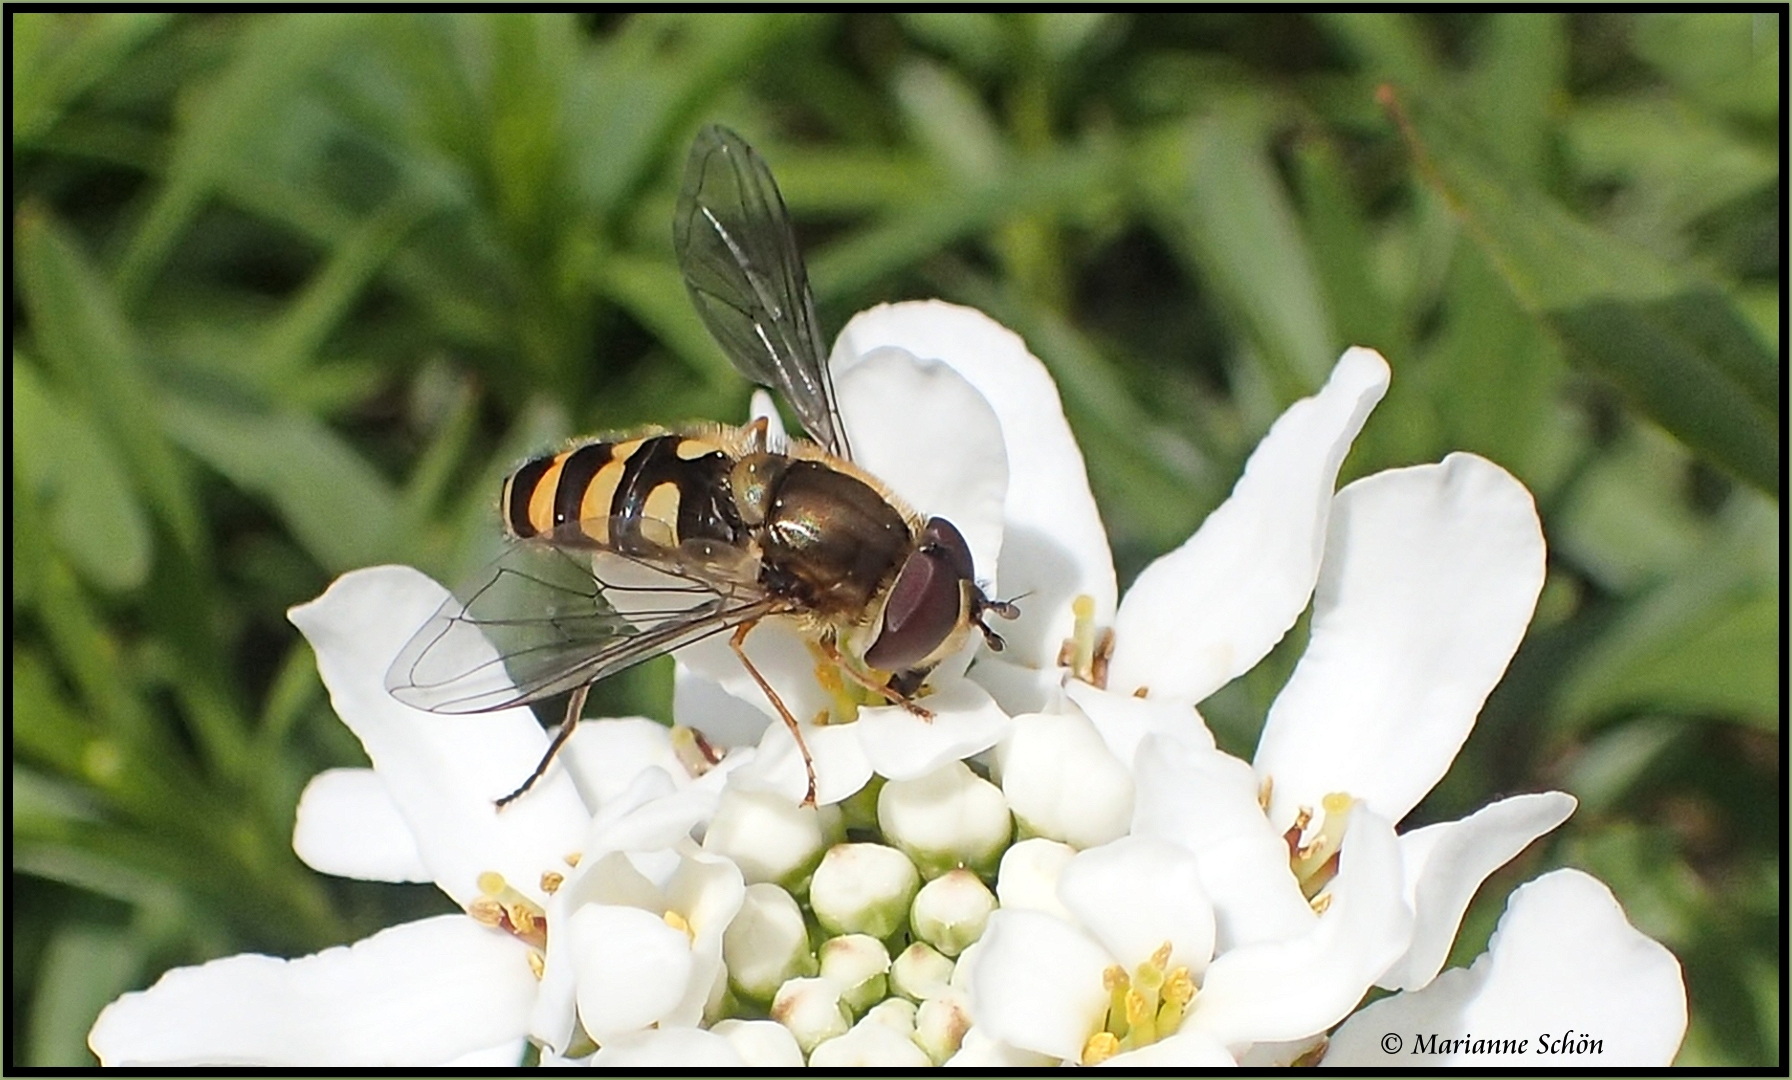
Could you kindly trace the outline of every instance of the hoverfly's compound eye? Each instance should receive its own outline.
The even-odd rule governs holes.
[[[902,672],[927,660],[959,627],[965,604],[965,583],[970,579],[960,571],[959,559],[943,545],[923,544],[904,561],[885,605],[878,635],[865,654],[865,661],[879,670]],[[964,556],[963,563],[968,566],[968,551],[954,528],[944,523]]]
[[[932,517],[926,522],[922,534],[922,550],[931,550],[945,557],[951,569],[962,579],[968,582],[975,582],[974,562],[968,544],[958,529],[949,521],[940,517]]]

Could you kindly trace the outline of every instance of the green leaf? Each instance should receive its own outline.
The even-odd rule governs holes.
[[[248,22],[228,68],[211,85],[189,91],[196,100],[184,112],[170,152],[166,177],[129,240],[115,277],[121,296],[139,298],[216,186],[220,178],[258,139],[283,130],[279,111],[290,99],[295,84],[308,76],[314,63],[331,55],[333,49],[356,29],[370,26],[364,13],[289,13]]]
[[[153,399],[151,383],[113,292],[94,271],[73,241],[48,214],[28,206],[17,215],[15,260],[36,353],[48,362],[60,387],[83,402],[150,505],[186,552],[196,553],[204,542],[199,510],[184,469],[158,425],[156,413],[144,405]]]
[[[125,470],[116,460],[114,448],[80,403],[60,399],[39,378],[32,363],[15,355],[11,375],[14,460],[22,480],[43,503],[47,523],[58,544],[86,580],[107,591],[122,592],[139,588],[148,577],[153,543],[147,517]]]
[[[1564,341],[1569,361],[1612,380],[1646,413],[1699,453],[1762,490],[1777,493],[1780,481],[1780,369],[1726,294],[1710,284],[1684,276],[1644,250],[1578,220],[1540,192],[1501,179],[1494,161],[1456,119],[1436,103],[1411,101],[1387,96],[1413,144],[1424,175],[1450,202],[1526,306],[1543,318]]]
[[[30,1015],[28,1064],[34,1067],[90,1067],[94,1060],[86,1037],[102,1007],[133,986],[146,959],[140,943],[126,929],[69,921],[54,931],[41,957]]]
[[[44,137],[53,128],[76,99],[115,74],[117,64],[165,26],[174,16],[168,12],[83,12],[79,13],[11,12],[12,64],[11,138],[14,149],[24,148]]]
[[[307,415],[240,409],[171,392],[160,403],[170,429],[186,449],[246,490],[267,499],[308,552],[332,574],[389,559],[399,518],[397,496],[392,487],[334,433]]]
[[[1320,281],[1285,187],[1269,160],[1263,132],[1239,114],[1214,113],[1195,122],[1187,132],[1189,160],[1182,184],[1167,193],[1174,201],[1160,208],[1172,222],[1172,234],[1202,280],[1209,284],[1267,367],[1278,400],[1286,404],[1320,386],[1340,352]]]

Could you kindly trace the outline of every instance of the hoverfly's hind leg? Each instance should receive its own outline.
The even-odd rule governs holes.
[[[532,773],[517,789],[495,801],[495,806],[500,810],[528,791],[543,776],[558,753],[576,728],[590,689],[588,684],[574,690],[569,698],[564,720]]]
[[[753,619],[741,624],[730,638],[730,646],[787,726],[803,759],[807,782],[806,794],[800,806],[814,806],[816,801],[816,779],[813,760],[802,736],[798,722],[776,692],[751,661],[743,647],[745,638],[758,625],[759,619]]]
[[[841,653],[833,640],[824,637],[816,646],[830,662],[850,680],[894,705],[900,705],[920,719],[931,722],[935,714],[913,701],[931,667],[896,674],[886,683],[881,683],[867,676]]]

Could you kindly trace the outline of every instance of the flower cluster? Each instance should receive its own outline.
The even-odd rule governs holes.
[[[1290,407],[1264,437],[1227,502],[1119,597],[1105,536],[1051,378],[1018,338],[974,311],[931,302],[879,307],[852,320],[835,347],[833,375],[858,462],[906,500],[958,525],[993,595],[1024,597],[1001,654],[971,648],[934,671],[926,717],[849,700],[800,635],[768,623],[749,638],[748,653],[799,718],[817,776],[817,806],[799,806],[808,781],[797,745],[724,642],[681,650],[673,728],[638,719],[584,721],[541,783],[502,813],[490,803],[528,773],[545,740],[527,709],[459,718],[418,713],[385,693],[385,667],[445,594],[417,572],[391,566],[348,574],[291,617],[311,642],[337,712],[362,740],[373,766],[317,776],[300,804],[294,847],[317,870],[373,880],[433,882],[465,912],[392,927],[354,945],[291,961],[246,954],[175,972],[107,1007],[89,1041],[108,1065],[515,1064],[531,1042],[545,1061],[619,1065],[1391,1064],[1385,1032],[1432,1032],[1428,1064],[1449,1064],[1467,1031],[1501,1040],[1565,1027],[1597,1036],[1598,1052],[1558,1060],[1656,1066],[1671,1062],[1686,1028],[1685,992],[1674,957],[1630,926],[1605,886],[1572,869],[1551,872],[1515,892],[1487,952],[1470,969],[1441,970],[1467,905],[1485,878],[1574,811],[1563,792],[1513,795],[1458,821],[1396,829],[1446,771],[1525,632],[1544,578],[1544,542],[1529,493],[1499,467],[1472,455],[1381,473],[1334,491],[1341,462],[1390,378],[1379,354],[1350,349],[1319,393]],[[1248,762],[1218,750],[1196,705],[1263,659],[1310,606],[1310,639]],[[1558,1040],[1510,1061],[1548,1064]]]

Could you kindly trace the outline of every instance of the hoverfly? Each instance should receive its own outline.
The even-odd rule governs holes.
[[[403,647],[387,675],[387,690],[404,703],[438,713],[482,713],[570,693],[563,724],[534,772],[498,806],[516,799],[541,777],[576,724],[591,684],[632,665],[716,634],[731,632],[729,645],[795,738],[807,772],[806,806],[816,798],[815,768],[794,716],[746,654],[742,643],[761,622],[780,619],[794,626],[849,677],[890,702],[927,716],[914,699],[928,673],[976,627],[993,650],[1003,646],[984,616],[1016,617],[1014,604],[989,598],[977,584],[970,548],[951,521],[917,515],[856,465],[840,418],[806,271],[781,194],[766,164],[737,134],[713,125],[698,134],[687,161],[673,229],[676,255],[691,299],[713,337],[744,377],[782,392],[810,438],[781,440],[762,419],[743,427],[703,424],[594,438],[524,464],[503,482],[500,511],[510,545],[482,586],[465,599],[450,599]]]

